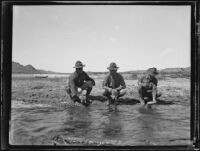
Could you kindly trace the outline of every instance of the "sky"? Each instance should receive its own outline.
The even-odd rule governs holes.
[[[65,73],[73,72],[75,63],[78,59],[85,64],[84,71],[105,72],[107,68],[111,62],[115,62],[119,68],[119,71],[144,70],[151,67],[155,67],[159,69],[179,67],[190,67],[190,20],[191,10],[190,6],[180,6],[126,5],[50,5],[38,5],[32,6],[30,5],[18,6],[13,7],[13,31],[12,60],[23,65],[31,64],[37,69],[41,69]]]

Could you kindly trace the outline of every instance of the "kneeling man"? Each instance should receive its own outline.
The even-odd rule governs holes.
[[[156,68],[150,68],[147,70],[147,74],[141,77],[138,82],[138,86],[139,86],[138,88],[140,99],[141,104],[143,105],[147,103],[148,104],[152,104],[156,103],[156,98],[161,96],[161,94],[159,93],[157,93],[157,87],[158,81],[156,77],[156,76],[158,73]],[[145,98],[147,98],[147,101],[145,101]]]
[[[83,71],[83,67],[86,65],[83,65],[81,61],[77,61],[75,64],[75,67],[73,67],[77,70],[69,76],[69,80],[68,85],[66,88],[66,90],[70,97],[74,102],[74,103],[76,102],[83,103],[83,105],[89,105],[87,104],[91,103],[88,98],[88,94],[89,95],[91,91],[93,86],[95,85],[95,81],[91,78],[89,77],[87,73]],[[79,96],[80,92],[82,95],[81,94],[79,98]]]
[[[109,106],[112,103],[117,103],[113,101],[117,100],[120,97],[124,96],[126,92],[126,85],[124,79],[121,74],[117,73],[117,71],[119,67],[117,67],[116,63],[112,62],[111,64],[110,62],[110,66],[107,68],[109,71],[109,73],[105,78],[103,82],[103,86],[104,92],[103,90],[103,95],[107,97],[109,101],[108,104]]]

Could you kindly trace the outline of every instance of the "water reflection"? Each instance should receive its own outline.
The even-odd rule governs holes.
[[[91,119],[90,110],[89,106],[88,108],[77,106],[73,106],[75,107],[72,107],[67,110],[66,111],[66,121],[64,123],[63,128],[63,132],[66,133],[71,136],[76,136],[78,137],[83,136],[87,136],[88,132],[89,133],[92,122]]]
[[[122,129],[121,116],[119,111],[108,111],[107,115],[108,119],[106,123],[104,124],[103,133],[103,137],[106,138],[113,139],[117,139],[121,137],[122,137],[123,133],[122,134]]]
[[[151,142],[154,142],[157,138],[157,131],[160,131],[162,127],[159,119],[160,119],[161,115],[154,107],[154,109],[142,107],[138,109],[138,111],[140,114],[136,119],[137,124],[138,122],[138,127],[140,127],[140,131],[139,136],[140,140],[144,142],[144,146],[145,145],[151,144],[152,146]]]
[[[29,145],[52,144],[51,140],[57,136],[61,136],[68,140],[79,139],[79,138],[87,142],[87,140],[97,142],[108,142],[114,140],[114,144],[119,141],[123,144],[140,145],[158,145],[162,144],[167,145],[171,143],[176,143],[182,141],[189,140],[189,123],[184,113],[180,114],[183,109],[178,106],[154,106],[150,109],[137,106],[128,106],[124,105],[118,106],[117,110],[109,109],[102,103],[96,103],[88,107],[78,106],[72,106],[68,108],[26,108],[12,109],[12,116],[10,136],[10,144],[25,144]]]

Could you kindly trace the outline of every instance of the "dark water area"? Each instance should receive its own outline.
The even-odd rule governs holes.
[[[90,106],[86,107],[80,105],[68,106],[64,104],[59,106],[52,105],[24,106],[12,107],[12,116],[10,127],[10,144],[15,145],[129,145],[133,146],[138,145],[188,145],[190,138],[190,107],[189,103],[183,104],[178,103],[170,104],[156,104],[150,108],[146,108],[139,104],[127,105],[125,104],[117,106],[117,110],[108,107],[105,102],[94,101]]]

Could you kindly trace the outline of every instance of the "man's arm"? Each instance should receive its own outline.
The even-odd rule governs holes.
[[[125,89],[126,87],[126,85],[124,79],[122,75],[120,75],[120,86],[117,88],[115,89],[118,91],[122,90],[120,89]]]
[[[158,78],[153,77],[150,83],[150,86],[153,87],[157,87],[158,80],[156,79]]]
[[[91,81],[93,85],[94,86],[95,86],[95,82],[91,77],[90,78],[86,72],[85,73],[85,80],[87,81]]]
[[[155,84],[157,87],[158,82],[157,78],[155,78]]]
[[[106,76],[104,80],[103,81],[102,85],[103,89],[110,91],[112,90],[112,89],[108,87],[108,80],[109,76]]]

